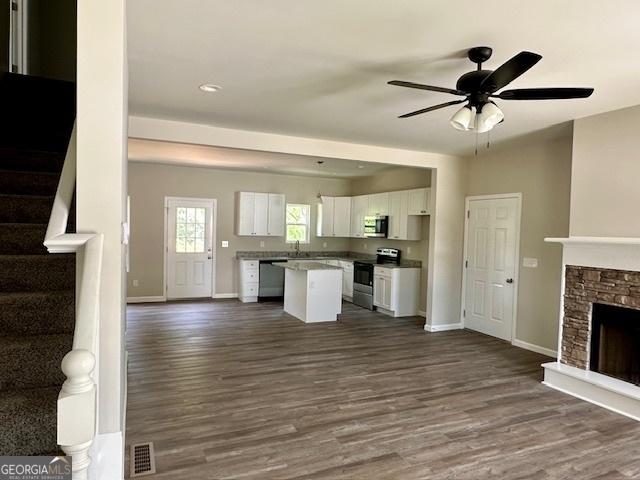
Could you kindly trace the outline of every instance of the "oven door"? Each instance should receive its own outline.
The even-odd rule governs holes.
[[[358,262],[354,262],[354,290],[359,289],[357,290],[363,291],[357,287],[369,287],[366,289],[372,289],[373,285],[373,274],[374,270],[373,265]]]

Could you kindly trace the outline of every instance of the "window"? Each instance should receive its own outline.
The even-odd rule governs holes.
[[[196,208],[178,207],[176,210],[176,253],[203,253],[205,250],[205,208]]]
[[[293,243],[297,241],[301,243],[309,243],[310,227],[310,205],[300,204],[286,204],[286,243]]]

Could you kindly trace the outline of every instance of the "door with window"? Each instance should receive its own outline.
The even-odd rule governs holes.
[[[213,279],[215,260],[214,250],[215,208],[215,200],[205,199],[184,199],[168,198],[166,202],[167,222],[167,245],[166,294],[168,299],[212,297],[213,293]]]
[[[468,215],[465,242],[466,247],[465,278],[464,326],[473,330],[506,340],[512,341],[514,317],[514,304],[517,292],[516,276],[520,220],[520,195],[508,197],[469,198],[468,203]]]

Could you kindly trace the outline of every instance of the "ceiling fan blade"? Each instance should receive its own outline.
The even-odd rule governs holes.
[[[439,109],[449,106],[466,102],[466,98],[461,100],[456,100],[433,106],[412,112],[400,116],[397,118],[406,118],[425,113]]]
[[[592,88],[529,88],[527,89],[520,89],[506,90],[495,96],[504,100],[543,100],[566,99],[587,98],[593,93],[594,89]]]
[[[465,92],[458,90],[440,87],[420,84],[415,83],[396,80],[387,82],[390,85],[392,85],[404,87],[439,92],[465,96],[467,95]]]
[[[523,74],[541,60],[542,56],[531,52],[524,51],[519,53],[506,62],[495,70],[482,81],[481,86],[486,91],[492,93],[502,88]]]

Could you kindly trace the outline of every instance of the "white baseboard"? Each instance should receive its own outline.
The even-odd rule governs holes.
[[[432,333],[445,331],[463,329],[464,327],[462,323],[449,324],[439,325],[431,325],[427,323],[424,327],[424,330]]]
[[[101,434],[96,436],[91,449],[91,463],[89,467],[89,478],[97,480],[120,480],[124,479],[124,445],[122,432],[113,432],[115,433]]]
[[[426,311],[418,311],[418,315],[422,317],[426,318]]]
[[[138,297],[127,297],[127,303],[149,303],[166,302],[166,297],[164,296],[140,296]]]
[[[553,358],[557,358],[557,351],[543,347],[533,344],[516,339],[512,340],[512,345],[521,348],[536,352]]]
[[[238,298],[238,293],[217,293],[212,297],[215,299],[229,299]]]

